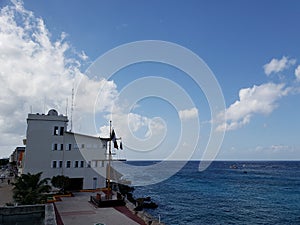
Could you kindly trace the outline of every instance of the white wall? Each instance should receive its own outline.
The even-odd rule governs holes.
[[[23,173],[34,173],[43,172],[42,176],[51,178],[57,175],[64,175],[73,178],[84,178],[83,187],[85,189],[91,189],[95,187],[93,179],[97,178],[97,188],[105,186],[106,164],[107,163],[106,159],[107,141],[98,137],[87,136],[80,134],[76,134],[69,132],[60,133],[61,126],[66,132],[68,119],[66,116],[44,115],[29,114],[27,121],[27,139],[24,163],[24,168]],[[67,168],[67,161],[71,161],[70,168]],[[58,127],[58,132],[54,133],[55,127]],[[91,162],[91,167],[88,166],[88,162]],[[94,168],[95,161],[98,166]],[[81,161],[83,161],[83,167],[81,167]],[[69,144],[71,144],[71,148],[69,151]],[[61,149],[61,144],[63,145],[63,149]],[[57,148],[54,149],[55,143]],[[62,164],[60,168],[60,160]]]

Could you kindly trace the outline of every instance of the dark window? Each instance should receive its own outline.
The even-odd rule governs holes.
[[[68,144],[67,147],[66,151],[67,150],[71,150],[72,144]]]
[[[54,150],[57,150],[58,148],[58,144],[54,144]]]
[[[57,166],[57,162],[56,161],[52,161],[52,168],[56,168]]]
[[[91,161],[88,161],[87,166],[89,169],[91,166]]]
[[[63,163],[60,159],[59,164],[59,168],[62,168],[62,163]]]
[[[66,168],[70,168],[71,166],[71,161],[66,161]]]
[[[64,127],[60,127],[60,134],[58,135],[63,135],[64,133]]]
[[[84,166],[84,161],[80,161],[80,167],[83,168]]]
[[[60,150],[63,150],[64,148],[63,144],[61,144],[60,147],[61,147]]]
[[[96,169],[97,165],[97,161],[93,161],[93,167],[95,167]]]
[[[77,168],[78,168],[79,164],[79,161],[75,161],[74,167]]]
[[[56,126],[54,127],[54,131],[53,135],[58,135],[58,130],[59,130],[58,126]]]

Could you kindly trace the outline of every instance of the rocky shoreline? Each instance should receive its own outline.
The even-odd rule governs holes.
[[[135,210],[136,206],[132,203],[127,200],[126,201],[126,206],[131,212],[139,217],[143,220],[144,220],[147,225],[165,225],[165,224],[161,222],[156,218],[155,218],[144,210],[138,211]]]
[[[151,201],[151,197],[145,197],[135,199],[133,196],[134,187],[131,187],[127,185],[119,184],[118,185],[118,189],[123,196],[125,196],[126,207],[134,214],[138,216],[143,220],[144,220],[146,224],[156,225],[161,224],[159,225],[163,225],[165,224],[161,222],[156,218],[145,211],[144,208],[157,208],[158,206],[157,204]]]

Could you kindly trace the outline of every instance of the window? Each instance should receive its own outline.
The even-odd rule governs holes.
[[[52,149],[53,151],[58,149],[58,145],[56,144],[52,144]]]
[[[104,167],[104,161],[102,159],[102,167]]]
[[[91,166],[91,161],[88,161],[87,164],[87,168],[90,168]]]
[[[72,144],[67,144],[66,146],[66,150],[70,151],[72,146]]]
[[[97,161],[92,161],[92,167],[96,168],[97,166]]]
[[[58,130],[59,130],[58,126],[55,126],[54,129],[53,135],[58,135]]]
[[[81,148],[84,148],[86,146],[83,144],[81,144]]]
[[[64,149],[63,144],[60,144],[60,150],[63,150]]]
[[[60,127],[60,131],[59,135],[61,135],[61,137],[64,133],[64,127]]]
[[[64,134],[64,127],[61,127],[55,126],[53,131],[53,135],[59,136],[57,135],[63,136]]]
[[[51,167],[53,168],[57,168],[57,161],[52,161],[52,163]]]
[[[71,166],[71,161],[69,160],[67,161],[66,162],[66,168],[70,168]]]
[[[58,164],[58,167],[61,168],[62,168],[63,161],[61,159]]]
[[[79,161],[75,161],[74,164],[74,168],[78,168],[79,164]]]
[[[80,167],[83,168],[84,166],[84,161],[80,161]]]

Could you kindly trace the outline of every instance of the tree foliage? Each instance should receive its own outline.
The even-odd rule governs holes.
[[[13,197],[16,202],[22,205],[28,205],[37,204],[45,202],[47,197],[46,193],[50,192],[52,186],[48,185],[49,178],[41,179],[42,172],[35,174],[22,174],[19,178],[18,176],[13,184],[14,185],[13,190]]]
[[[8,164],[9,163],[9,159],[7,158],[2,158],[4,159],[0,159],[0,166],[4,166]]]
[[[70,181],[69,177],[61,175],[56,176],[52,177],[51,182],[53,186],[60,189],[60,192],[64,193],[68,188],[70,183]]]

